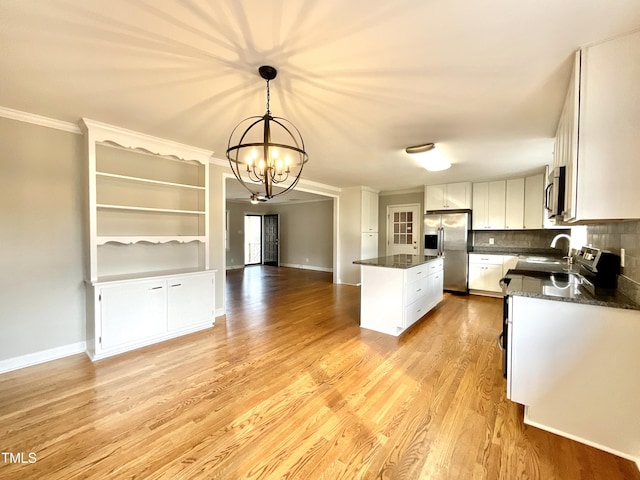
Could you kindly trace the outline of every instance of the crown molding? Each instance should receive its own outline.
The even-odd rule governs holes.
[[[81,135],[82,132],[79,126],[73,123],[63,121],[35,114],[12,109],[10,108],[0,106],[0,117],[11,119],[23,122],[55,129]]]

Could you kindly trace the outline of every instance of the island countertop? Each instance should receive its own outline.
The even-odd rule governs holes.
[[[395,255],[387,256],[368,259],[364,259],[353,261],[353,264],[361,265],[401,269],[407,269],[421,265],[442,257],[434,256],[415,255],[405,254],[397,254]]]

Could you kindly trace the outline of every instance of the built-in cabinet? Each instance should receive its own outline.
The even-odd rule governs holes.
[[[214,272],[209,269],[209,152],[86,119],[80,124],[85,134],[87,159],[87,266],[85,276],[88,303],[87,342],[89,357],[96,359],[214,324]]]
[[[540,229],[544,228],[544,174],[541,173],[527,177],[476,183],[473,184],[473,207],[472,222],[474,230],[507,230]]]
[[[472,205],[472,184],[469,182],[459,182],[449,184],[429,185],[425,186],[425,211],[438,210],[470,209]]]
[[[584,48],[576,54],[573,74],[556,134],[554,166],[565,166],[567,179],[564,220],[570,222],[640,218],[640,204],[637,191],[637,180],[640,176],[640,165],[637,154],[640,149],[640,137],[638,133],[638,112],[640,108],[640,96],[636,93],[640,82],[640,70],[637,66],[640,55],[640,31]]]
[[[360,323],[361,327],[396,336],[401,334],[405,330],[419,320],[443,300],[443,258],[438,258],[426,263],[415,267],[404,269],[362,265],[361,316]]]
[[[206,271],[162,276],[152,278],[99,282],[92,285],[92,320],[87,330],[90,335],[87,342],[89,357],[96,360],[146,345],[213,326],[215,315],[215,271]]]

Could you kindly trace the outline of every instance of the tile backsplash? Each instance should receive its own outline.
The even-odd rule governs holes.
[[[570,229],[552,229],[544,230],[517,230],[495,231],[473,231],[473,243],[474,247],[498,247],[536,249],[548,249],[553,238],[558,234],[562,233],[571,234]],[[566,252],[568,249],[568,243],[564,240],[558,242],[557,247],[562,249]],[[494,238],[494,244],[490,243],[490,238]]]
[[[618,283],[619,290],[637,303],[640,303],[640,220],[635,220],[587,225],[587,243],[604,250],[608,250],[618,255],[622,254],[620,249],[625,249],[624,267],[622,267]]]

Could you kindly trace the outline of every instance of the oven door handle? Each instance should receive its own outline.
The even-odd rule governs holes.
[[[504,343],[503,345],[504,332],[503,332],[501,333],[500,333],[497,339],[498,346],[501,351],[504,351]]]

